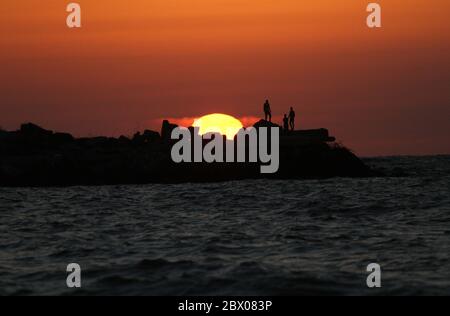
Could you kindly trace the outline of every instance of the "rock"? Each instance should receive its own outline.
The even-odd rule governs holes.
[[[134,145],[141,145],[155,143],[161,140],[159,133],[155,132],[156,131],[145,130],[143,134],[142,135],[139,131],[133,136],[132,141]]]
[[[54,133],[52,137],[52,141],[59,145],[70,143],[75,141],[74,137],[71,134],[67,133]]]
[[[144,142],[143,137],[140,132],[136,132],[133,136],[132,140],[131,140],[133,144],[138,145],[143,144]]]
[[[131,143],[131,140],[127,137],[123,135],[121,135],[118,140],[120,144],[125,145],[126,145]]]
[[[53,131],[46,130],[37,125],[36,125],[32,123],[21,124],[20,132],[24,135],[34,137],[48,137],[53,135]]]
[[[178,127],[178,125],[172,124],[167,120],[164,120],[162,124],[161,135],[161,139],[164,141],[170,141],[171,139],[171,134],[174,129]]]
[[[283,134],[280,140],[282,146],[286,146],[290,147],[314,143],[320,143],[335,142],[336,138],[329,136],[329,131],[323,128],[321,129],[305,130],[299,130],[291,131]]]
[[[144,142],[149,143],[151,143],[159,141],[161,138],[159,133],[154,131],[149,130],[145,130],[143,134],[144,140]]]
[[[84,146],[91,147],[105,147],[110,144],[110,138],[106,137],[95,137],[91,138],[81,138],[77,140],[77,142]]]
[[[261,120],[254,124],[253,127],[257,128],[264,127],[269,127],[267,128],[275,127],[280,128],[282,127],[278,125],[272,122],[271,122],[261,119]]]
[[[0,129],[0,141],[4,140],[8,138],[9,138],[9,133],[5,131]]]
[[[294,136],[306,137],[322,139],[328,139],[329,137],[329,132],[327,129],[321,128],[322,129],[302,130],[291,131],[291,135]]]

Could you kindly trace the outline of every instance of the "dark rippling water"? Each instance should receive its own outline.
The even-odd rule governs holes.
[[[368,163],[397,176],[371,179],[339,179],[308,181],[244,181],[209,184],[193,184],[95,187],[0,189],[0,295],[27,294],[200,295],[276,295],[331,294],[347,295],[360,294],[450,294],[450,156],[417,158],[413,157],[369,159]],[[82,266],[82,290],[66,289],[66,265],[73,261]],[[373,261],[382,266],[382,288],[375,290],[366,288],[366,267]]]

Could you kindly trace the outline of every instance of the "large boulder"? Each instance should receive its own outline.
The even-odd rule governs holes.
[[[32,123],[27,123],[21,125],[20,131],[23,135],[33,137],[49,137],[53,135],[53,131],[47,130],[44,129],[39,126]]]
[[[129,145],[131,141],[129,138],[123,135],[121,135],[118,140],[119,142],[119,144],[124,145]]]

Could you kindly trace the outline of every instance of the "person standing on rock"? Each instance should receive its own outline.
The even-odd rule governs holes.
[[[294,112],[293,107],[290,108],[289,117],[289,124],[292,131],[294,131],[295,127],[295,110]]]
[[[271,122],[271,118],[272,118],[270,105],[269,100],[266,100],[264,104],[264,110],[265,116],[265,120]]]
[[[284,132],[287,132],[285,133],[289,132],[289,120],[287,114],[284,114],[283,121],[283,126]]]

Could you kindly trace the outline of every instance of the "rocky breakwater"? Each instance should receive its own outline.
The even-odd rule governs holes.
[[[170,138],[171,130],[177,126],[165,121],[161,133],[147,130],[142,133],[137,133],[132,137],[122,136],[118,138],[105,137],[75,138],[71,134],[49,131],[31,123],[23,124],[19,131],[0,131],[0,186],[57,186],[158,183],[223,181],[255,178],[280,179],[292,179],[342,177],[368,177],[374,175],[373,171],[348,149],[333,142],[334,138],[329,136],[326,129],[281,133],[280,142],[280,164],[278,172],[271,174],[260,174],[260,163],[173,163],[170,152],[174,142]],[[254,127],[279,127],[261,120]]]

